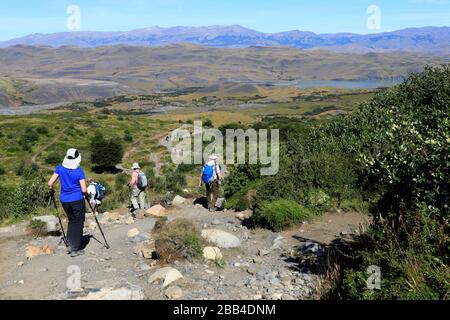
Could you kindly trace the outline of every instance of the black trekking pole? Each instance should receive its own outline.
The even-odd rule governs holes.
[[[56,202],[54,190],[52,191],[50,191],[50,201],[53,202],[54,207],[56,211],[56,212],[59,222],[63,236],[62,240],[68,249],[69,247],[66,236],[62,221],[60,217]]]
[[[91,210],[93,214],[100,231],[105,242],[104,246],[105,246],[106,249],[110,249],[110,247],[107,241],[103,231],[99,222],[96,215],[96,210],[93,209],[89,200],[86,199]],[[96,207],[97,209],[97,206]]]

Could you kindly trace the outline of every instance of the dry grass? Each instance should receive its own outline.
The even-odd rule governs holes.
[[[164,219],[160,219],[155,226],[154,234],[156,251],[159,255],[160,259],[163,264],[168,264],[186,259],[191,260],[201,255],[203,248],[203,241],[197,228],[192,222],[186,219],[178,219],[167,223]]]

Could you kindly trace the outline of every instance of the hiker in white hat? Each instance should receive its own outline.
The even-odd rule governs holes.
[[[131,168],[133,170],[131,180],[129,184],[131,190],[131,194],[130,198],[131,202],[131,214],[135,217],[138,210],[144,210],[147,208],[146,203],[146,189],[148,184],[146,175],[141,169],[138,163],[134,163]]]
[[[59,179],[60,183],[60,201],[66,213],[69,220],[67,238],[69,254],[74,257],[84,254],[82,240],[83,232],[83,228],[85,220],[86,205],[84,200],[87,195],[87,188],[85,178],[85,174],[82,168],[80,168],[81,160],[81,155],[77,149],[69,149],[63,161],[62,165],[58,166],[48,183],[49,190],[53,196],[55,192],[53,188],[54,185]]]

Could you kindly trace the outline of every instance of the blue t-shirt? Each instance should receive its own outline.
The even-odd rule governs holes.
[[[80,184],[80,180],[85,180],[85,174],[83,169],[79,168],[72,170],[66,168],[61,165],[56,168],[55,172],[59,177],[61,186],[60,201],[66,203],[74,202],[82,200],[83,196]]]

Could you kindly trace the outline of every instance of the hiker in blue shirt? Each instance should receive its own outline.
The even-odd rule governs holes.
[[[219,195],[220,190],[220,186],[223,179],[223,176],[220,165],[217,162],[219,156],[213,154],[208,158],[208,162],[204,166],[202,170],[202,174],[199,185],[205,184],[206,188],[206,194],[209,212],[213,212],[218,210],[216,205]]]
[[[68,217],[69,222],[68,227],[67,239],[69,247],[68,250],[72,257],[76,257],[84,254],[82,246],[83,229],[85,220],[86,207],[85,200],[87,196],[87,189],[84,170],[80,168],[81,160],[81,154],[75,149],[69,149],[62,164],[56,168],[55,172],[48,183],[49,191],[54,193],[53,187],[58,179],[61,187],[60,196],[60,201]]]

